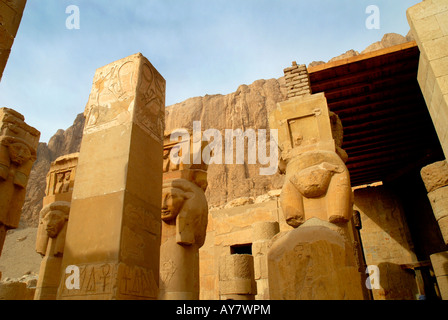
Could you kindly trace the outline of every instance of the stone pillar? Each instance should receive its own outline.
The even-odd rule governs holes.
[[[236,254],[234,255],[229,255],[222,258],[220,262],[219,273],[220,297],[221,300],[255,300],[255,296],[257,293],[257,288],[254,276],[254,258],[252,255],[242,254]]]
[[[0,81],[1,79],[11,51],[12,46],[18,30],[26,3],[26,0],[0,0],[0,10],[1,14],[0,19]]]
[[[269,117],[270,129],[278,129],[279,145],[282,159],[286,165],[286,176],[280,199],[281,208],[288,224],[297,229],[277,236],[268,254],[270,299],[363,299],[362,279],[359,273],[353,246],[353,239],[348,224],[353,214],[353,197],[350,181],[350,176],[346,166],[347,154],[341,148],[343,136],[342,123],[337,115],[329,111],[324,93],[312,95],[309,87],[302,90],[301,94],[279,104]],[[285,76],[290,70],[300,68],[294,63],[290,68],[285,69]]]
[[[269,249],[269,244],[271,240],[280,230],[278,222],[258,222],[252,225],[253,234],[252,253],[254,260],[254,272],[257,288],[257,293],[256,300],[269,300],[269,293],[268,270],[267,257]]]
[[[14,110],[6,108],[0,108],[0,256],[2,250],[7,230],[17,228],[19,224],[21,214],[21,210],[25,197],[29,174],[36,159],[36,152],[40,136],[40,132],[26,124],[22,115]]]
[[[445,244],[448,244],[448,165],[447,161],[440,161],[424,167],[421,171],[421,176],[428,192],[428,196],[437,222],[438,222]]]
[[[418,74],[418,81],[420,86],[446,158],[448,155],[448,26],[448,4],[447,0],[425,0],[408,9],[407,12],[407,17],[411,30],[412,34],[416,41],[420,50],[420,58]]]
[[[440,291],[441,298],[444,300],[448,300],[448,250],[447,252],[443,252],[431,255],[430,258],[433,268],[437,281],[438,286]]]
[[[38,280],[34,297],[35,300],[56,300],[57,296],[57,292],[61,278],[61,265],[62,261],[69,215],[70,209],[70,205],[76,173],[76,169],[79,153],[63,156],[52,163],[47,178],[46,195],[43,200],[43,208],[40,213],[40,217],[36,242],[36,252],[40,254],[43,258],[40,268]]]
[[[194,142],[191,138],[190,163],[183,163],[175,164],[170,161],[170,154],[180,143],[166,141],[164,148],[165,159],[164,168],[161,218],[162,222],[162,232],[160,254],[160,285],[159,300],[199,300],[199,250],[205,242],[208,219],[208,204],[204,193],[207,187],[207,166],[201,160],[199,164],[194,164],[193,159]],[[199,150],[202,151],[206,144],[199,142]]]
[[[98,69],[95,74],[92,89],[85,112],[86,120],[78,163],[62,265],[63,274],[58,292],[58,299],[122,300],[129,299],[156,299],[158,291],[160,240],[160,203],[162,187],[163,139],[165,107],[165,80],[142,54],[135,54]],[[68,289],[65,280],[73,275],[64,273],[68,266],[77,266],[80,276],[79,289]]]

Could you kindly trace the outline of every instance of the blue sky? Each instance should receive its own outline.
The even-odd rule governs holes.
[[[27,122],[42,132],[41,141],[46,142],[59,129],[65,129],[71,125],[77,114],[83,112],[89,95],[95,70],[100,67],[139,51],[150,60],[167,81],[166,104],[170,105],[192,97],[210,94],[227,94],[235,91],[242,84],[249,84],[259,79],[279,78],[292,61],[307,64],[315,60],[326,61],[351,49],[361,51],[372,43],[380,40],[385,33],[393,32],[406,35],[409,30],[405,10],[421,1],[415,0],[231,0],[28,0],[20,28],[0,85],[0,106],[12,108],[24,114]],[[75,4],[80,10],[80,29],[66,29],[66,7]],[[365,9],[370,5],[376,5],[380,10],[380,29],[367,30],[365,23],[368,16]]]

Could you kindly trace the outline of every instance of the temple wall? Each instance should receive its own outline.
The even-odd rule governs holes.
[[[401,204],[396,196],[383,186],[379,186],[360,189],[355,190],[355,210],[359,211],[361,216],[362,228],[360,232],[365,257],[367,266],[371,265],[378,266],[380,274],[379,275],[381,289],[373,289],[372,293],[375,300],[403,299],[412,300],[418,298],[418,291],[415,279],[413,274],[402,269],[400,265],[416,262],[416,258]]]
[[[260,222],[278,222],[280,227],[280,232],[293,229],[284,222],[283,216],[279,207],[278,198],[274,199],[266,202],[254,204],[250,204],[229,208],[210,210],[206,241],[200,252],[200,299],[212,300],[216,300],[220,298],[219,272],[219,264],[221,259],[232,252],[234,246],[244,249],[241,245],[250,246],[254,241],[252,224]],[[257,284],[258,293],[255,298],[262,299],[266,298],[263,279],[265,272],[259,269],[261,263],[257,263],[257,254],[255,254],[255,276]]]

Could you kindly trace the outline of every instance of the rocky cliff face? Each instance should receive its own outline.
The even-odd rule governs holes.
[[[277,103],[286,99],[286,90],[284,79],[259,80],[249,85],[241,85],[236,92],[226,95],[217,95],[193,98],[181,103],[167,107],[166,133],[178,128],[192,129],[193,121],[201,121],[202,130],[213,129],[220,130],[224,142],[225,129],[240,129],[244,132],[248,129],[269,129],[268,122],[268,115],[275,108]],[[254,197],[264,194],[273,189],[281,188],[283,181],[281,176],[277,174],[270,176],[262,176],[259,171],[260,167],[268,167],[258,164],[247,164],[247,158],[244,165],[230,164],[210,164],[208,171],[208,186],[206,194],[210,207],[221,206],[234,199],[242,197]],[[225,152],[223,149],[223,159]]]
[[[225,95],[209,95],[189,99],[183,102],[167,107],[166,112],[166,132],[179,128],[192,129],[193,121],[201,121],[202,130],[213,129],[219,130],[224,138],[224,129],[240,129],[244,132],[248,129],[268,129],[268,115],[275,108],[277,103],[286,99],[286,90],[284,78],[279,79],[261,80],[256,81],[250,85],[241,85],[236,92]],[[209,166],[208,175],[209,184],[206,194],[210,207],[219,207],[235,199],[253,197],[268,193],[268,191],[281,188],[284,179],[278,174],[271,176],[263,176],[259,174],[260,164],[250,165],[246,163],[242,165],[225,165],[213,164]],[[49,170],[51,162],[60,156],[79,151],[81,142],[84,123],[83,115],[79,114],[71,127],[66,130],[59,130],[50,140],[48,144],[42,143],[38,146],[37,159],[31,172],[27,190],[27,196],[23,207],[21,227],[36,227],[38,223],[39,213],[42,207],[42,200],[45,194],[46,175]],[[396,34],[386,34],[381,41],[371,45],[361,53],[365,53],[413,40],[409,33],[406,38]],[[358,55],[356,51],[351,50],[346,53],[331,60],[332,61]],[[311,63],[311,66],[325,63],[320,61]]]

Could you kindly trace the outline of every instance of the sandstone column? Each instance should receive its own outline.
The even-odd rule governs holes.
[[[447,252],[443,252],[431,255],[430,258],[436,278],[442,299],[444,300],[448,300],[448,250]]]
[[[407,18],[413,35],[418,45],[420,52],[420,58],[418,74],[417,78],[442,147],[446,157],[448,157],[448,48],[448,29],[447,25],[448,17],[448,0],[425,0],[408,9],[407,12]]]
[[[36,151],[40,136],[40,132],[26,124],[22,115],[14,110],[6,108],[0,108],[0,256],[2,250],[7,230],[17,228],[19,224],[21,214],[21,210],[25,197],[29,174],[36,158]]]
[[[352,217],[353,207],[353,199],[349,173],[345,165],[347,154],[341,149],[343,134],[342,124],[336,114],[329,112],[325,94],[311,94],[306,66],[294,64],[285,70],[285,75],[289,100],[278,104],[278,108],[269,115],[270,129],[278,129],[279,145],[282,160],[286,163],[286,176],[280,199],[281,208],[288,224],[296,229],[276,236],[268,254],[268,263],[270,298],[275,300],[280,299],[303,299],[307,300],[336,299],[363,299],[362,283],[355,256],[350,230],[347,225]]]
[[[47,179],[46,195],[43,200],[43,208],[40,213],[40,219],[36,242],[36,250],[43,258],[40,268],[38,280],[34,297],[35,300],[56,300],[57,292],[61,278],[61,266],[64,248],[71,201],[79,153],[63,156],[52,163]]]
[[[421,171],[421,175],[427,190],[429,199],[437,222],[438,222],[445,244],[448,244],[448,165],[447,161],[440,161],[424,167]]]
[[[162,188],[163,139],[165,107],[165,80],[142,54],[135,54],[98,69],[94,77],[93,86],[85,112],[86,120],[73,193],[62,266],[63,274],[58,292],[58,299],[156,299],[158,291],[160,236],[160,203]],[[76,266],[80,272],[80,288],[68,290],[65,280],[72,275],[65,273],[67,266]]]
[[[175,164],[170,161],[170,152],[180,144],[166,141],[164,148],[165,159],[164,168],[161,219],[162,217],[162,232],[160,254],[160,287],[159,300],[199,300],[199,250],[205,242],[208,219],[208,204],[204,193],[207,187],[207,165],[200,161],[198,165],[193,162],[194,141],[192,139],[182,144],[191,142],[190,157],[190,164],[184,163]],[[198,145],[201,152],[206,145],[199,140]]]
[[[1,11],[0,20],[0,79],[1,79],[11,51],[12,46],[18,30],[26,3],[26,0],[0,0],[0,13]]]
[[[269,243],[274,236],[279,233],[279,222],[257,222],[252,225],[253,234],[252,253],[254,261],[254,272],[257,288],[257,293],[256,300],[269,300],[268,264],[267,257],[269,249]]]
[[[254,264],[254,258],[252,255],[242,254],[237,254],[233,255],[229,255],[222,258],[220,262],[219,273],[220,295],[220,300],[255,300],[255,296],[257,293],[257,286],[255,281]]]

